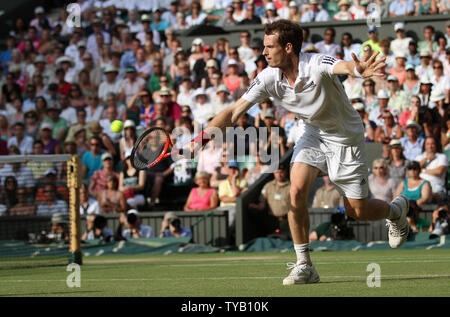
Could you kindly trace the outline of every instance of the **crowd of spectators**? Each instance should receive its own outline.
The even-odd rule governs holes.
[[[193,40],[190,47],[183,47],[175,32],[206,23],[222,26],[269,23],[282,18],[303,22],[363,19],[367,17],[369,1],[257,1],[226,0],[218,1],[100,1],[78,0],[81,10],[81,28],[65,23],[68,13],[62,9],[56,19],[50,19],[41,6],[34,9],[35,16],[30,22],[18,17],[5,41],[6,46],[0,53],[0,155],[53,154],[78,154],[82,159],[81,213],[85,215],[150,210],[161,203],[161,193],[166,185],[188,186],[189,190],[183,209],[187,211],[211,210],[220,207],[233,207],[237,197],[265,171],[268,163],[261,160],[262,147],[245,136],[223,147],[209,143],[196,160],[183,159],[173,162],[169,158],[147,171],[137,171],[130,162],[131,149],[141,132],[151,126],[160,127],[172,134],[173,128],[182,128],[193,136],[222,110],[233,104],[247,89],[253,80],[268,65],[263,55],[263,41],[247,31],[240,32],[240,44],[232,47],[226,37],[219,37],[210,46],[200,37]],[[396,23],[393,29],[396,39],[380,38],[377,28],[370,28],[362,44],[354,41],[351,33],[344,33],[338,43],[334,28],[326,28],[321,42],[309,42],[309,29],[304,29],[303,52],[328,54],[349,61],[353,52],[362,59],[377,51],[386,58],[387,66],[381,70],[385,76],[362,80],[351,77],[340,78],[351,103],[363,120],[366,142],[383,142],[383,158],[374,162],[369,182],[372,195],[389,201],[400,193],[410,193],[418,205],[446,200],[450,121],[447,106],[450,101],[450,22],[443,31],[426,26],[420,41],[407,37],[404,23]],[[1,164],[0,169],[0,214],[5,215],[44,215],[68,212],[68,194],[64,184],[67,171],[63,164],[44,162]],[[236,124],[236,130],[266,127],[270,137],[274,127],[279,129],[278,150],[282,156],[301,134],[302,121],[286,110],[275,100],[267,99],[251,108]],[[448,1],[376,0],[382,9],[382,17],[448,13]],[[315,205],[341,204],[328,181],[320,194],[335,196],[316,198]],[[116,133],[111,130],[111,122],[118,119],[124,121],[124,132]],[[190,139],[185,135],[172,135],[174,144],[181,144]],[[237,157],[239,140],[245,144],[244,157]],[[268,197],[263,197],[256,207],[263,208]],[[285,186],[281,175],[278,186]]]

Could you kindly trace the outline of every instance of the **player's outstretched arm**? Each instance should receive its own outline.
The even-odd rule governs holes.
[[[227,126],[228,127],[233,127],[237,121],[239,117],[248,111],[254,104],[242,98],[240,98],[229,108],[225,109],[216,116],[201,133],[201,134],[194,138],[190,145],[191,149],[191,153],[195,153],[198,147],[203,147],[214,135],[216,129],[220,129],[225,136]]]
[[[385,57],[375,60],[379,53],[378,51],[375,51],[370,58],[366,61],[362,61],[358,59],[354,53],[352,53],[353,61],[341,61],[336,64],[333,69],[333,73],[336,75],[349,75],[349,76],[366,78],[374,76],[384,76],[384,73],[380,72],[380,69],[387,65],[383,62],[387,59]]]

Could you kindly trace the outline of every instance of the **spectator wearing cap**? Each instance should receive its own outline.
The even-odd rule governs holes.
[[[438,51],[438,45],[434,38],[435,32],[434,26],[428,25],[424,27],[423,35],[424,39],[424,40],[418,42],[418,52],[427,51],[430,53],[430,59],[434,52]]]
[[[124,128],[123,137],[119,140],[120,158],[124,162],[125,158],[131,155],[132,149],[137,139],[136,126],[133,120],[126,120],[124,124]],[[149,124],[144,125],[149,127]]]
[[[45,189],[45,185],[50,184],[54,185],[56,189],[56,197],[67,202],[69,201],[69,193],[67,187],[57,183],[57,171],[52,167],[49,168],[45,169],[43,173],[43,182],[42,187],[41,187],[37,190],[35,198],[37,202],[42,202],[46,200],[45,192],[44,187]],[[41,168],[43,167],[42,165]]]
[[[366,41],[362,43],[362,49],[364,49],[364,47],[368,45],[371,47],[372,51],[377,51],[381,53],[383,53],[380,46],[380,40],[378,34],[377,28],[374,26],[372,26],[368,28],[368,34],[369,40]],[[364,54],[364,51],[362,51],[362,54]]]
[[[407,171],[407,167],[410,161],[405,158],[403,152],[403,148],[399,139],[392,139],[389,144],[389,157],[387,161],[388,169],[388,173],[390,177],[394,180],[395,184],[395,188],[398,188],[398,185],[408,176]]]
[[[235,26],[237,23],[233,16],[234,12],[234,8],[232,5],[228,5],[225,9],[225,13],[224,17],[215,24],[220,27],[224,27]]]
[[[55,184],[50,183],[45,185],[43,189],[45,199],[38,205],[36,213],[38,215],[52,215],[57,213],[68,214],[69,211],[67,203],[63,200],[57,198],[56,192],[57,188],[56,188]]]
[[[389,17],[410,16],[414,14],[414,2],[411,0],[395,0],[390,3],[389,8]]]
[[[221,84],[218,88],[216,93],[216,97],[212,99],[213,114],[214,112],[215,116],[223,110],[229,107],[233,104],[233,100],[230,97],[230,93],[228,89],[225,85]]]
[[[106,80],[102,81],[98,89],[98,95],[100,100],[102,104],[105,104],[109,93],[113,93],[115,94],[120,91],[121,81],[117,80],[118,72],[117,68],[115,66],[111,65],[107,65],[104,70],[104,75],[105,73]]]
[[[159,236],[160,238],[169,237],[183,238],[186,237],[192,238],[192,234],[191,229],[187,228],[181,226],[181,222],[178,216],[177,216],[172,212],[167,212],[164,216],[164,218],[161,224],[161,228]]]
[[[97,136],[92,136],[89,140],[90,151],[83,154],[82,161],[82,175],[83,179],[87,179],[90,180],[95,171],[102,169],[102,153],[103,155],[102,147],[102,143],[101,139]]]
[[[217,89],[219,84],[220,84],[221,74],[219,67],[219,63],[214,59],[211,59],[207,61],[205,69],[206,71],[206,76],[204,76],[201,80],[200,87],[205,89],[210,95],[214,94]]]
[[[128,66],[126,69],[126,79],[122,81],[120,93],[118,99],[128,104],[129,104],[133,96],[144,88],[146,83],[144,79],[140,77],[138,77],[137,72],[134,66]]]
[[[446,174],[448,165],[448,161],[446,155],[439,152],[438,148],[439,144],[437,143],[436,138],[432,136],[428,136],[425,140],[424,145],[424,152],[416,157],[415,161],[419,162],[420,166],[422,170],[420,174],[421,178],[429,181],[431,185],[433,196],[433,201],[438,202],[446,196],[446,191],[445,187],[446,181]]]
[[[101,155],[102,167],[101,169],[95,171],[90,179],[89,186],[89,192],[92,196],[96,196],[99,192],[106,189],[106,183],[107,178],[113,175],[117,177],[117,181],[119,178],[119,174],[114,171],[114,162],[113,157],[110,153],[106,152]]]
[[[309,9],[305,12],[303,14],[301,18],[301,22],[303,23],[314,22],[318,22],[329,21],[330,17],[327,11],[319,7],[319,3],[320,4],[318,0],[309,0]]]
[[[55,82],[54,66],[48,64],[44,55],[37,55],[34,60],[32,66],[30,65],[29,75],[30,79],[36,73],[42,74],[42,78],[44,86],[48,86],[51,83]]]
[[[377,127],[376,123],[374,121],[370,120],[369,121],[369,116],[368,112],[366,112],[364,104],[360,102],[356,102],[358,103],[353,104],[354,109],[357,111],[361,118],[362,119],[365,132],[364,134],[365,138],[365,142],[374,142],[375,138],[375,131]]]
[[[129,209],[126,214],[123,211],[120,216],[120,223],[128,228],[122,232],[122,237],[126,239],[139,238],[153,238],[155,235],[153,230],[151,226],[143,225],[139,212],[135,209]]]
[[[443,90],[442,91],[439,87],[438,89],[433,89],[431,93],[430,100],[434,105],[434,108],[431,110],[434,123],[439,125],[442,126],[443,120],[446,115],[447,111],[445,104],[447,97]],[[427,135],[433,134],[431,133],[427,133]],[[432,128],[427,126],[426,128]],[[440,134],[436,134],[437,136]]]
[[[340,49],[339,45],[335,43],[334,44],[335,34],[335,30],[332,28],[327,28],[324,33],[324,40],[314,44],[314,46],[318,49],[321,54],[327,54],[325,55],[335,56],[338,49]]]
[[[226,76],[224,79],[224,83],[230,92],[231,93],[238,88],[241,84],[241,80],[239,76],[239,68],[238,61],[234,59],[229,59],[227,63],[228,67],[228,71]]]
[[[407,94],[408,98],[412,98],[410,97],[419,93],[420,84],[419,86],[419,80],[415,72],[415,66],[411,64],[407,64],[405,68],[406,73],[405,78],[405,80],[403,84],[403,91]]]
[[[401,127],[396,120],[393,115],[389,110],[385,110],[382,114],[382,118],[384,122],[383,125],[378,126],[375,132],[375,142],[385,143],[389,143],[393,139],[397,139],[403,137],[403,132]]]
[[[161,37],[158,31],[154,30],[152,30],[150,26],[151,20],[150,14],[144,13],[141,17],[142,31],[140,32],[136,35],[136,39],[139,40],[139,45],[148,41],[152,42],[154,45],[159,46],[161,42]]]
[[[255,6],[254,2],[250,1],[252,2],[247,2],[247,6],[245,8],[244,15],[244,19],[238,23],[239,25],[254,24],[261,24],[261,20],[259,16],[255,15]]]
[[[272,2],[268,2],[265,7],[265,14],[261,21],[262,24],[268,24],[272,23],[281,19],[281,18],[278,14],[277,9],[274,3]]]
[[[232,160],[227,162],[227,178],[219,183],[218,194],[219,198],[221,207],[234,207],[236,204],[236,200],[239,195],[245,191],[248,186],[246,180],[240,177],[240,171],[238,161]],[[229,223],[230,225],[234,223],[234,219],[235,213],[233,209],[230,209],[229,218]]]
[[[194,74],[193,83],[195,88],[201,87],[201,83],[204,78],[208,79],[209,75],[208,68],[212,68],[220,71],[220,67],[217,60],[213,58],[214,48],[209,45],[205,45],[202,49],[203,51],[202,58],[197,59],[194,64],[193,69],[193,76]],[[205,88],[207,87],[202,87]]]
[[[400,139],[401,144],[404,149],[404,154],[405,158],[411,161],[415,160],[417,156],[419,156],[422,152],[423,145],[425,140],[419,135],[420,129],[421,131],[421,126],[413,120],[408,120],[406,127],[406,136]]]
[[[40,127],[39,138],[43,143],[44,147],[44,154],[60,154],[62,153],[60,144],[58,140],[53,137],[53,130],[51,124],[47,122],[43,122]]]
[[[401,22],[399,22],[394,25],[394,30],[396,34],[396,39],[392,40],[390,44],[390,49],[393,53],[396,56],[400,54],[401,55],[407,55],[409,51],[408,47],[410,42],[413,39],[409,37],[406,37],[405,28],[405,24]]]
[[[51,127],[52,131],[52,137],[59,142],[63,141],[66,135],[68,128],[68,123],[64,118],[60,116],[61,112],[61,106],[58,104],[53,104],[47,107],[47,118],[43,120],[43,123],[49,123]]]
[[[369,112],[369,120],[375,122],[377,126],[383,124],[382,116],[381,116],[384,111],[388,108],[389,96],[388,92],[385,90],[380,89],[382,90],[379,90],[377,95],[378,107]]]
[[[402,53],[397,53],[399,54],[395,55],[395,59],[396,65],[395,65],[387,70],[388,73],[396,77],[400,86],[402,86],[406,78],[406,57],[407,56]]]
[[[392,111],[397,115],[398,115],[403,111],[407,109],[409,105],[408,102],[408,96],[404,91],[400,89],[399,81],[396,76],[392,75],[388,75],[389,97],[388,108]]]

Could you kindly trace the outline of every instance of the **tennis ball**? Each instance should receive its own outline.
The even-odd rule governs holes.
[[[111,130],[116,133],[120,133],[123,129],[124,125],[122,121],[118,120],[116,120],[112,122],[111,126]]]

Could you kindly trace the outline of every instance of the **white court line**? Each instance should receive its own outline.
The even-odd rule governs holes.
[[[170,278],[142,278],[130,279],[126,278],[120,279],[121,278],[105,279],[82,279],[82,281],[95,282],[118,281],[124,282],[131,281],[129,282],[144,281],[167,281],[190,280],[225,280],[248,279],[253,280],[276,279],[282,279],[286,276],[256,277],[240,276],[242,277],[202,277]],[[382,275],[380,279],[399,278],[399,279],[406,278],[425,278],[446,277],[450,277],[450,274],[442,274],[430,275]],[[9,283],[7,282],[16,283],[39,282],[66,282],[66,279],[55,279],[53,280],[0,280],[0,283]],[[361,275],[341,275],[337,276],[321,276],[321,279],[326,278],[334,279],[347,278],[362,279],[366,280],[367,276]]]
[[[369,263],[373,261],[380,264],[401,263],[441,263],[450,262],[450,257],[449,260],[407,260],[385,261],[374,260],[368,261],[352,261],[320,262],[314,262],[315,265],[326,265],[347,264],[365,264]],[[228,263],[198,264],[160,264],[164,266],[177,267],[197,267],[220,266],[231,266],[242,265],[242,263],[247,263],[250,261],[239,261],[239,263]],[[257,265],[279,265],[285,262],[262,262]]]

